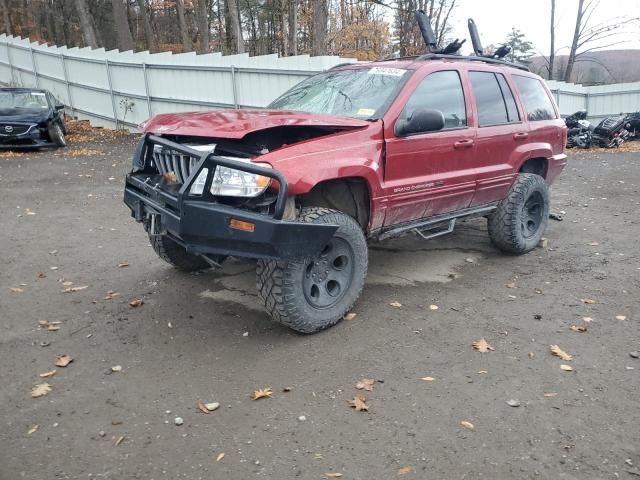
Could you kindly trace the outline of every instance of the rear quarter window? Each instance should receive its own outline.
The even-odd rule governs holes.
[[[557,118],[553,104],[540,80],[534,78],[517,75],[512,75],[520,94],[521,98],[527,112],[527,117],[529,121],[551,120]]]

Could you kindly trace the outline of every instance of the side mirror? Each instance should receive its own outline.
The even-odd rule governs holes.
[[[397,136],[406,136],[419,133],[424,133],[443,129],[445,125],[445,120],[444,115],[441,111],[432,109],[416,109],[408,119],[404,120],[397,120],[395,128],[395,132]]]
[[[64,110],[65,107],[64,104],[61,103],[54,105],[54,109],[59,111],[60,110]]]

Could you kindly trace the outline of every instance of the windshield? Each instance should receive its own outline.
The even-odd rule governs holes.
[[[354,117],[364,119],[378,118],[384,111],[399,88],[408,76],[409,70],[381,67],[327,72],[312,77],[297,85],[269,105],[268,108]]]
[[[0,92],[0,109],[45,109],[49,108],[45,93],[41,92]]]

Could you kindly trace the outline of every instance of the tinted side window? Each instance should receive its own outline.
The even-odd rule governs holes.
[[[544,87],[538,79],[514,75],[513,78],[520,92],[521,97],[527,111],[527,116],[529,121],[534,121],[556,119],[556,114],[553,105]]]
[[[466,127],[466,112],[463,89],[459,75],[456,71],[440,71],[428,75],[418,86],[409,99],[400,118],[405,119],[409,118],[416,109],[433,109],[441,111],[444,115],[445,119],[445,124],[444,129],[450,129]]]
[[[516,103],[514,99],[513,94],[507,82],[502,74],[496,74],[497,79],[504,99],[507,110],[508,117],[510,122],[516,122],[520,121],[520,117]]]
[[[509,119],[505,102],[501,89],[494,73],[488,72],[469,72],[470,77],[473,89],[475,95],[480,127],[485,126],[509,123]]]

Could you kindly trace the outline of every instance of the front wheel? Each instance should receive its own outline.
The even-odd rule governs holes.
[[[54,143],[59,147],[63,147],[66,146],[66,141],[64,132],[59,122],[55,122],[50,124],[48,129],[48,133],[51,140]]]
[[[155,252],[159,257],[179,270],[189,272],[205,269],[210,267],[209,263],[199,256],[188,253],[185,248],[174,241],[165,235],[149,235],[149,239],[152,247]]]
[[[259,260],[257,266],[257,290],[266,310],[273,320],[301,333],[312,333],[325,329],[338,323],[354,304],[363,288],[368,266],[368,250],[365,237],[359,224],[351,217],[339,211],[320,207],[303,208],[298,220],[303,222],[331,224],[340,226],[323,250],[313,257],[296,260]]]
[[[537,174],[520,173],[512,186],[506,198],[502,200],[495,211],[489,216],[488,229],[492,243],[501,250],[513,254],[524,254],[534,249],[540,241],[547,227],[550,201],[548,188],[543,178]]]

